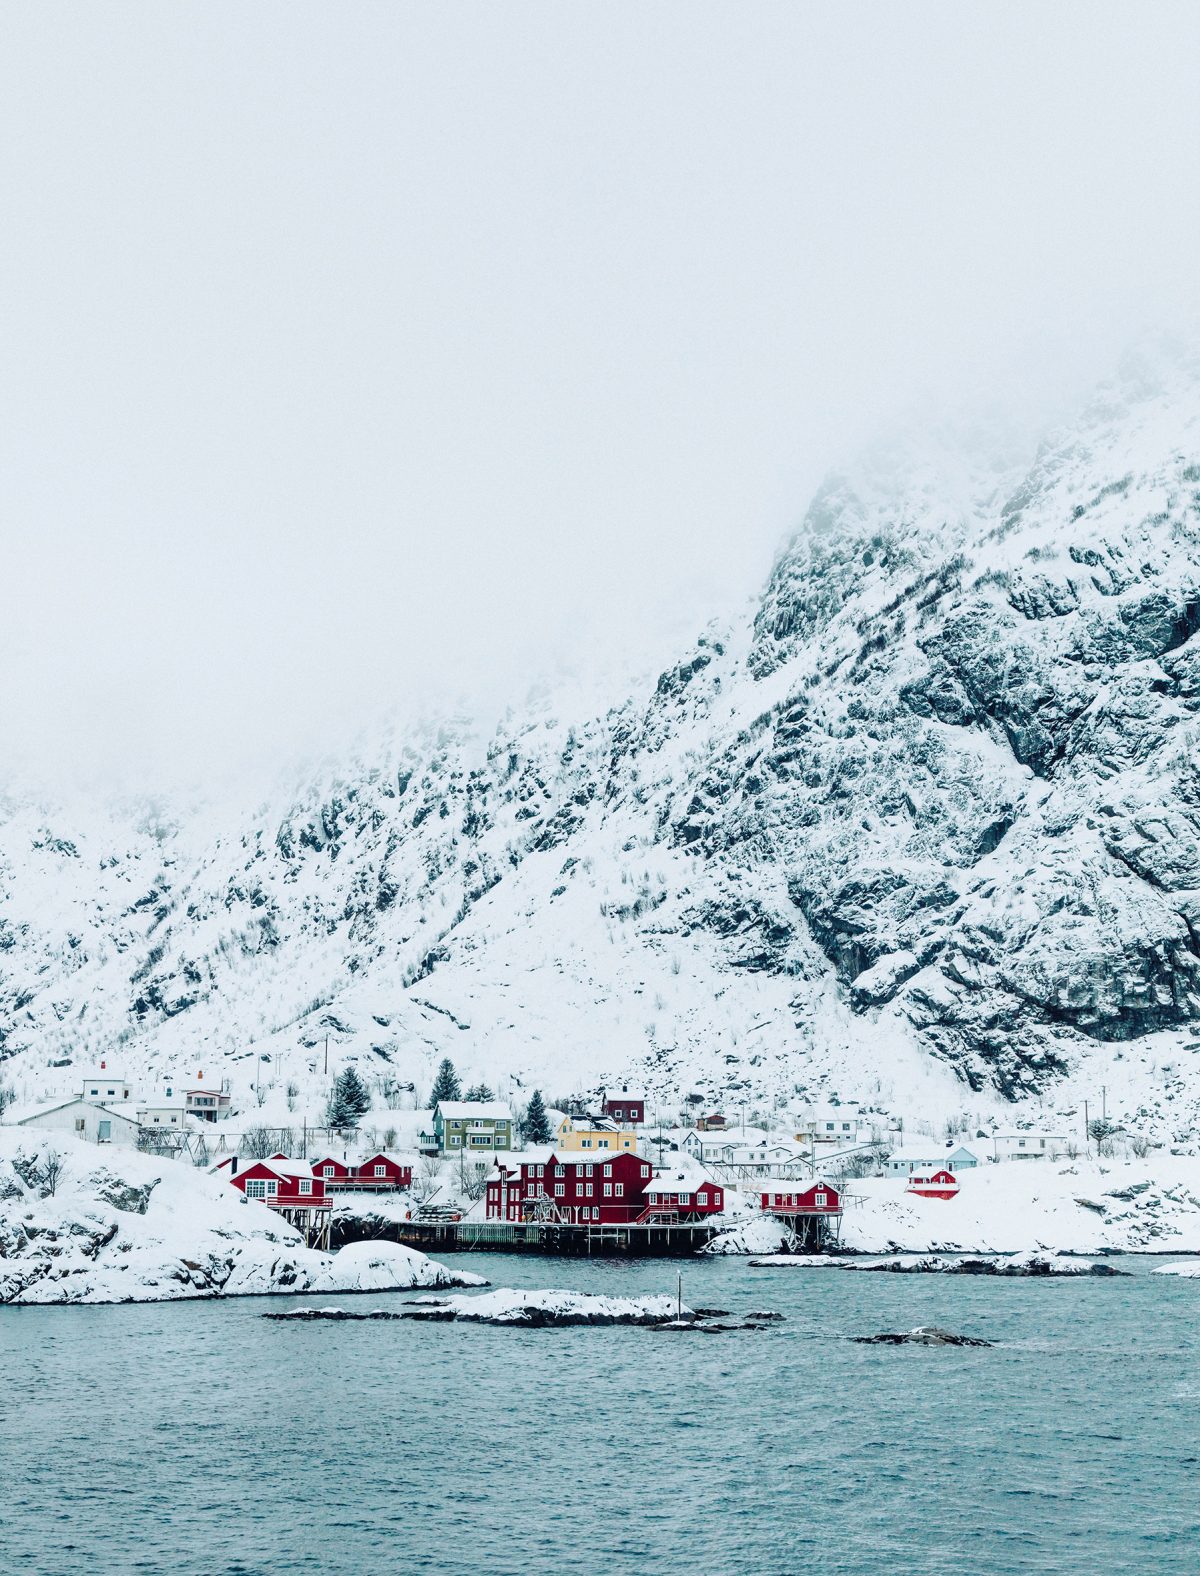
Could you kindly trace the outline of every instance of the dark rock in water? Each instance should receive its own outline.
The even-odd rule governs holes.
[[[722,1318],[730,1316],[730,1311],[725,1309],[717,1308],[697,1307],[693,1310],[698,1318]]]
[[[776,1322],[783,1321],[785,1317],[782,1313],[772,1310],[752,1310],[745,1315],[747,1320]]]
[[[304,1307],[280,1312],[267,1312],[261,1315],[264,1319],[279,1321],[343,1321],[347,1320],[366,1321],[393,1320],[401,1319],[404,1315],[380,1309],[365,1311],[353,1311],[335,1307],[317,1308]]]
[[[884,1333],[866,1337],[852,1337],[855,1344],[871,1344],[976,1347],[991,1347],[994,1343],[983,1339],[966,1336],[935,1327],[918,1327],[908,1332]]]

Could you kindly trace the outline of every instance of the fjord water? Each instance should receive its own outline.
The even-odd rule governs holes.
[[[607,1573],[793,1576],[793,1572],[997,1576],[1032,1572],[1193,1574],[1200,1566],[1200,1282],[1149,1275],[1151,1263],[1125,1260],[1131,1279],[1001,1280],[760,1269],[721,1260],[683,1263],[685,1298],[698,1305],[782,1311],[785,1323],[759,1333],[675,1334],[630,1327],[524,1331],[454,1325],[271,1322],[261,1314],[303,1304],[397,1307],[405,1295],[186,1303],[97,1308],[0,1309],[0,1572],[242,1576],[384,1572]],[[458,1255],[453,1262],[507,1285],[558,1285],[625,1294],[674,1290],[676,1265]],[[847,1337],[934,1323],[997,1342],[992,1350],[862,1347]]]

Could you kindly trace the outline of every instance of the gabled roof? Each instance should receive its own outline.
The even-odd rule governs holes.
[[[682,1168],[676,1168],[656,1174],[647,1184],[647,1192],[664,1192],[694,1194],[701,1186],[710,1185],[716,1187],[720,1185],[702,1171]]]
[[[511,1121],[511,1113],[507,1104],[498,1101],[480,1102],[456,1101],[442,1101],[435,1109],[435,1113],[439,1111],[444,1119],[475,1119],[489,1121]]]

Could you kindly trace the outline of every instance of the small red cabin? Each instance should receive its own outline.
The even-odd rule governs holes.
[[[313,1173],[323,1179],[329,1191],[389,1191],[407,1188],[412,1184],[412,1166],[384,1152],[379,1152],[356,1164],[350,1164],[333,1156],[324,1156],[313,1163]]]
[[[721,1186],[709,1179],[680,1172],[667,1172],[654,1177],[646,1186],[646,1207],[642,1218],[648,1222],[659,1220],[694,1220],[722,1212],[724,1192]]]
[[[959,1190],[959,1185],[953,1173],[944,1168],[927,1168],[913,1172],[907,1180],[906,1192],[917,1196],[944,1199],[954,1198]]]
[[[230,1176],[230,1183],[248,1198],[261,1201],[278,1208],[313,1207],[329,1207],[324,1179],[314,1177],[311,1168],[306,1162],[275,1158],[267,1160],[253,1161]]]
[[[771,1182],[769,1191],[761,1192],[761,1206],[765,1213],[790,1216],[805,1215],[840,1215],[842,1211],[841,1193],[838,1189],[822,1180],[808,1183]]]
[[[631,1095],[623,1089],[620,1094],[604,1095],[601,1110],[603,1115],[618,1123],[638,1125],[645,1123],[645,1099],[641,1096]]]

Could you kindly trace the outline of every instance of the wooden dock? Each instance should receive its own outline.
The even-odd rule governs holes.
[[[708,1222],[668,1223],[570,1224],[542,1221],[527,1222],[418,1220],[378,1223],[369,1233],[358,1229],[356,1222],[334,1219],[331,1237],[335,1248],[357,1240],[390,1240],[431,1253],[465,1251],[525,1252],[559,1256],[672,1257],[693,1255],[727,1225]]]

